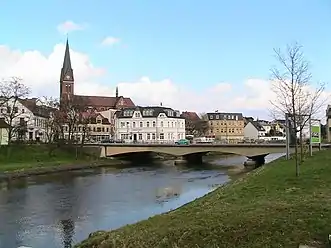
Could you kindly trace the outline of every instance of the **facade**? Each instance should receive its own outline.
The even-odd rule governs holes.
[[[249,121],[244,128],[244,138],[246,139],[250,139],[257,140],[261,138],[266,136],[266,131],[260,123],[256,121]]]
[[[74,84],[74,75],[71,63],[70,53],[68,40],[67,39],[63,65],[61,70],[60,81],[60,106],[65,105],[65,102],[69,100],[73,100],[78,103],[86,107],[96,110],[97,112],[106,110],[111,109],[120,109],[128,107],[133,107],[135,106],[131,99],[123,96],[119,96],[118,92],[118,88],[116,88],[116,93],[115,97],[96,96],[92,96],[76,95],[74,89],[75,85]]]
[[[328,142],[331,142],[331,105],[328,105],[326,112],[326,130],[327,138]]]
[[[4,119],[0,119],[0,146],[3,145],[8,145],[8,131],[10,126],[6,123]]]
[[[221,140],[226,140],[230,142],[236,142],[244,139],[244,128],[245,122],[242,113],[220,113],[216,112],[214,113],[207,113],[209,126],[209,135]]]
[[[111,129],[111,125],[109,121],[109,120],[99,113],[86,113],[86,112],[82,114],[82,120],[84,120],[83,124],[79,124],[74,126],[72,131],[71,129],[69,132],[69,125],[65,125],[63,129],[64,133],[64,137],[65,139],[69,139],[69,133],[70,131],[75,140],[81,142],[83,138],[87,141],[92,142],[99,142],[110,138]]]
[[[115,139],[124,140],[127,144],[128,142],[165,143],[172,143],[180,139],[185,139],[185,119],[181,117],[179,111],[164,107],[135,107],[133,108],[127,108],[116,112],[115,131]]]
[[[45,142],[47,138],[47,122],[51,112],[53,109],[43,106],[38,102],[37,98],[33,98],[29,99],[20,99],[16,101],[12,100],[8,101],[4,106],[0,107],[0,117],[8,124],[12,127],[12,136],[13,140],[21,139],[24,140]]]

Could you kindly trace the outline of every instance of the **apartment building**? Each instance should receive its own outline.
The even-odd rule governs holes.
[[[244,139],[244,132],[245,122],[242,113],[223,113],[215,112],[213,113],[207,113],[209,128],[209,134],[217,139],[224,140],[226,140],[231,143],[235,143],[239,141]]]
[[[160,143],[172,143],[180,139],[185,139],[185,119],[181,117],[179,111],[164,107],[135,107],[133,108],[127,108],[116,112],[115,130],[116,138],[123,140],[127,143],[132,142],[146,142],[151,143],[155,142]]]

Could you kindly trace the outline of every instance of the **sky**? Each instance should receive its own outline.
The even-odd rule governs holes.
[[[305,57],[310,63],[314,82],[329,82],[331,78],[330,70],[331,66],[331,0],[280,0],[276,1],[256,0],[207,1],[177,0],[158,1],[146,0],[124,0],[120,1],[102,0],[86,1],[50,0],[46,1],[36,0],[23,1],[13,0],[0,0],[0,78],[19,77],[32,88],[32,96],[58,96],[60,71],[63,62],[64,46],[68,36],[75,79],[75,94],[115,96],[115,86],[118,86],[120,95],[132,98],[136,105],[163,105],[184,111],[209,112],[216,111],[241,112],[246,116],[269,118],[269,101],[272,97],[270,86],[270,68],[278,64],[272,49],[276,48],[285,49],[286,45],[296,42],[302,45]],[[331,92],[331,88],[327,85],[326,96]]]

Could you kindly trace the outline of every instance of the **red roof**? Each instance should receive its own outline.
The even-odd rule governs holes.
[[[131,99],[132,98],[121,97],[123,96],[117,97],[116,97],[96,96],[74,95],[76,99],[77,97],[81,103],[82,102],[87,105],[89,105],[95,107],[107,107],[111,108],[124,107],[134,107],[135,105]]]
[[[182,112],[181,116],[186,119],[189,120],[194,121],[201,120],[200,118],[196,112],[191,112],[185,111],[187,112]]]

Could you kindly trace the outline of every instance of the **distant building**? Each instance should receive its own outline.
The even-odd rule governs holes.
[[[197,121],[201,120],[201,119],[197,113],[196,112],[192,112],[184,111],[186,112],[182,112],[181,117],[185,118],[185,120],[193,121]]]
[[[7,124],[3,118],[0,118],[0,145],[8,145],[8,130],[10,126]]]
[[[81,142],[84,137],[86,141],[92,141],[99,142],[103,140],[109,139],[111,135],[111,125],[108,119],[99,113],[93,113],[84,112],[82,115],[82,119],[86,120],[86,123],[82,124],[83,123],[77,123],[73,128],[73,130],[69,130],[69,126],[65,124],[63,128],[64,130],[64,137],[67,141],[69,138],[69,132],[71,132],[70,136],[73,137],[77,141]]]
[[[47,122],[51,112],[55,110],[54,109],[41,105],[37,98],[33,98],[29,99],[28,98],[24,99],[19,99],[18,101],[10,100],[4,104],[4,106],[0,107],[0,117],[12,127],[12,140],[23,139],[21,140],[38,141],[45,142],[47,138],[48,131]]]
[[[328,142],[331,142],[331,105],[328,105],[326,112],[326,130],[327,138]]]
[[[245,139],[252,139],[256,140],[262,137],[266,136],[266,131],[262,125],[259,122],[255,121],[249,121],[245,126],[244,131],[244,135]]]
[[[244,119],[242,113],[220,113],[217,112],[213,113],[207,113],[209,126],[209,133],[211,136],[215,136],[215,138],[220,139],[225,139],[229,141],[230,142],[236,142],[240,140],[243,140],[244,136]]]
[[[76,95],[74,89],[75,84],[73,69],[71,63],[69,44],[67,39],[66,45],[63,64],[61,71],[60,78],[60,105],[64,105],[65,101],[74,100],[87,107],[91,107],[97,111],[102,111],[110,109],[121,109],[127,107],[131,107],[135,106],[131,98],[120,96],[119,97],[118,88],[116,88],[116,96],[94,96]]]
[[[135,107],[131,108],[127,108],[116,112],[115,131],[115,138],[123,140],[126,142],[142,142],[151,143],[155,142],[160,143],[172,143],[180,139],[185,138],[185,119],[180,116],[180,112],[166,107]]]

